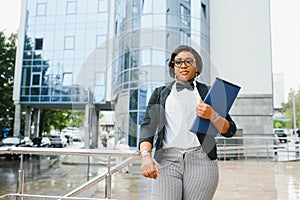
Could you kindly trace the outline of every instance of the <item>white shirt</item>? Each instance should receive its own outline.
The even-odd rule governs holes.
[[[196,116],[196,108],[201,98],[196,87],[195,81],[194,83],[195,86],[193,92],[187,89],[183,89],[182,91],[177,92],[176,88],[176,84],[173,85],[170,94],[167,98],[165,108],[166,117],[165,134],[163,145],[164,148],[174,147],[183,148],[188,148],[200,146],[200,144],[195,133],[191,132],[189,130]]]

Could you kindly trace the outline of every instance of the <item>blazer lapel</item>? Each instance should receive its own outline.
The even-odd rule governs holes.
[[[205,97],[208,91],[208,87],[205,85],[196,81],[196,86],[198,91],[200,95],[202,100],[204,100]]]

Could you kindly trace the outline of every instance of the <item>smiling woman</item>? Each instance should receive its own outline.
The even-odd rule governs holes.
[[[182,45],[175,48],[171,55],[168,67],[170,76],[176,80],[163,86],[156,88],[152,94],[148,103],[145,116],[141,125],[139,147],[142,161],[141,170],[144,177],[156,179],[152,185],[151,199],[155,200],[168,199],[212,199],[217,188],[219,176],[217,161],[217,156],[216,145],[214,137],[203,133],[195,134],[190,131],[191,124],[196,116],[209,120],[224,137],[232,137],[236,131],[236,126],[229,115],[222,117],[209,105],[202,101],[208,91],[208,86],[197,81],[203,67],[202,59],[195,49],[189,46]],[[151,154],[154,144],[154,137],[157,137],[155,144],[155,154],[153,159]]]

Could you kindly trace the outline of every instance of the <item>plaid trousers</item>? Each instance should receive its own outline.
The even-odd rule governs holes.
[[[188,149],[173,148],[161,149],[156,152],[154,157],[159,167],[160,173],[157,179],[152,181],[151,200],[211,200],[213,197],[219,181],[219,172],[217,160],[210,160],[200,146],[196,148]]]

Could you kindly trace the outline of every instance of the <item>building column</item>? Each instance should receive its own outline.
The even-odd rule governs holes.
[[[34,119],[35,117],[34,126],[34,137],[39,137],[39,130],[40,116],[40,109],[34,109]]]
[[[92,141],[91,148],[96,149],[94,148],[98,148],[98,140],[99,136],[98,138],[99,124],[99,112],[97,109],[96,111],[94,106],[91,112],[92,116],[92,135],[91,137]]]
[[[92,111],[94,107],[93,104],[93,94],[90,89],[89,91],[88,89],[88,102],[85,107],[85,123],[84,127],[85,131],[85,148],[88,149],[91,147],[92,143],[91,139],[92,133],[92,115],[93,117]]]
[[[25,137],[30,137],[31,129],[31,107],[27,106],[26,109],[25,123],[24,136]]]
[[[16,103],[15,106],[14,124],[14,129],[13,136],[20,136],[20,132],[21,118],[21,107],[19,103]]]

